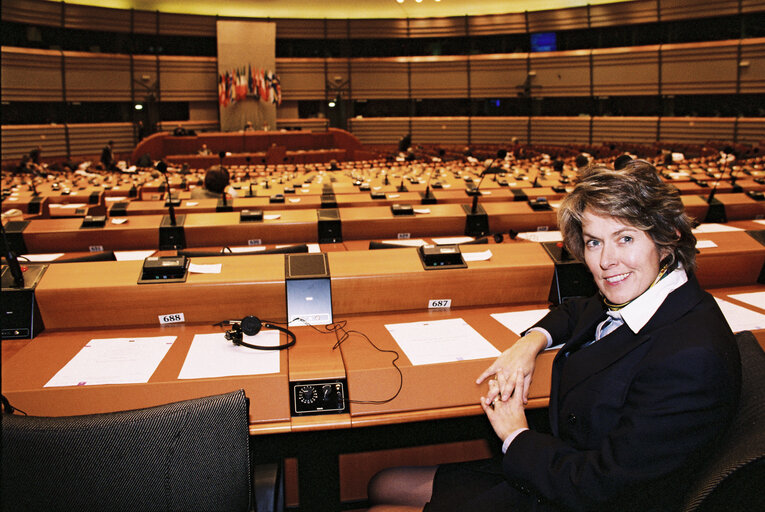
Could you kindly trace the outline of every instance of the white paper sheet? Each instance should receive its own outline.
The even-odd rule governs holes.
[[[478,261],[486,261],[490,260],[493,255],[491,250],[487,250],[479,252],[462,252],[462,257],[465,262]]]
[[[53,261],[64,255],[64,253],[47,253],[43,254],[29,254],[18,256],[22,263],[25,260],[31,262],[48,262]]]
[[[424,240],[420,239],[398,239],[394,240],[382,240],[382,243],[397,245],[402,245],[416,247],[422,246],[427,244]]]
[[[527,330],[547,314],[551,310],[547,309],[536,309],[530,310],[491,314],[491,317],[513,332],[520,336]]]
[[[230,247],[231,253],[247,253],[265,251],[267,246],[239,246],[237,247]]]
[[[716,223],[708,223],[706,224],[701,224],[694,229],[693,228],[693,233],[709,233],[722,232],[743,231],[743,229],[737,227]]]
[[[496,357],[500,355],[500,351],[484,338],[461,318],[445,320],[391,324],[384,325],[412,363],[414,365],[430,364]]]
[[[230,341],[225,339],[224,333],[195,335],[178,378],[183,379],[212,378],[239,375],[253,375],[277,373],[280,371],[280,351],[251,349],[246,347],[236,346]],[[279,331],[273,330],[260,331],[256,336],[244,336],[242,341],[252,344],[268,346],[275,346],[279,344]]]
[[[92,339],[44,386],[49,387],[115,384],[140,383],[147,382],[175,340],[177,336],[162,336],[158,337]]]
[[[276,220],[280,219],[281,215],[279,214],[264,214],[264,220]]]
[[[153,250],[137,250],[135,251],[115,251],[114,253],[117,261],[131,261],[142,260],[153,255],[155,251]]]
[[[110,219],[111,224],[118,225],[124,224],[128,222],[128,218],[126,217],[114,217]]]
[[[419,214],[430,214],[431,212],[432,211],[428,208],[413,208],[414,213]]]
[[[761,292],[756,292],[737,294],[731,295],[729,297],[737,300],[751,305],[758,308],[765,310],[765,291]]]
[[[462,236],[460,237],[452,237],[436,238],[432,238],[433,242],[438,245],[442,245],[459,244],[474,241],[475,239],[469,236]]]
[[[562,241],[562,235],[560,231],[538,231],[534,232],[527,232],[519,233],[516,237],[534,242],[558,242]]]
[[[717,244],[710,240],[697,240],[696,248],[698,249],[707,248],[711,248],[718,247]]]
[[[309,254],[310,253],[321,253],[321,249],[319,244],[317,243],[310,243],[308,244],[307,245]]]
[[[222,269],[222,263],[214,264],[200,264],[190,263],[188,269],[190,273],[216,274],[220,274]]]
[[[738,332],[746,330],[750,330],[765,329],[765,315],[731,303],[722,299],[714,297],[720,307],[729,325],[734,332]]]

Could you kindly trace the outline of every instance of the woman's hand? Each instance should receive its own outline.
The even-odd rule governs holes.
[[[528,391],[531,382],[537,356],[547,345],[547,337],[539,331],[531,331],[520,339],[512,346],[503,352],[478,378],[476,383],[480,384],[489,377],[496,376],[496,386],[490,386],[487,396],[483,401],[485,406],[491,405],[495,398],[499,397],[502,401],[507,401],[514,392],[517,384],[516,373],[520,372],[522,376],[521,394],[524,405],[528,400]]]
[[[506,401],[500,400],[498,396],[498,386],[497,381],[493,379],[489,381],[489,393],[495,392],[496,399],[488,403],[485,398],[481,397],[481,405],[491,424],[495,432],[503,442],[511,434],[521,428],[528,428],[528,424],[526,418],[524,410],[524,401],[521,396],[521,391],[524,386],[524,377],[522,372],[518,370],[513,381],[515,391],[510,399]]]

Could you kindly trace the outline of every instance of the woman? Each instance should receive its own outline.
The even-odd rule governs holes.
[[[370,501],[399,505],[395,510],[457,511],[598,510],[672,510],[678,507],[700,462],[726,428],[736,409],[740,384],[740,362],[734,337],[714,299],[701,289],[693,273],[695,266],[695,239],[677,191],[662,182],[651,165],[643,161],[631,161],[620,172],[603,167],[590,169],[560,206],[559,223],[567,248],[588,266],[600,293],[592,298],[571,300],[550,312],[478,377],[478,384],[490,378],[488,392],[480,403],[503,445],[503,459],[425,468],[394,468],[378,474],[370,484]],[[551,435],[529,431],[523,409],[538,353],[556,343],[564,343],[553,363],[549,411]]]

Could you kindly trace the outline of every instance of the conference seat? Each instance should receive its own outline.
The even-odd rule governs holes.
[[[739,408],[726,435],[715,449],[715,453],[700,473],[684,503],[683,512],[752,511],[765,509],[765,494],[762,490],[762,485],[765,480],[765,353],[752,333],[747,330],[736,334],[742,365],[742,385]]]
[[[252,469],[252,454],[249,447],[248,406],[243,390],[130,411],[67,417],[38,417],[7,413],[2,414],[2,510],[149,511],[238,511],[259,510],[278,510],[282,505],[280,463]]]

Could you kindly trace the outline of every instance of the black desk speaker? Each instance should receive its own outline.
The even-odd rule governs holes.
[[[24,287],[16,287],[9,268],[5,265],[2,269],[2,339],[32,339],[45,328],[35,298],[35,289],[47,268],[47,265],[29,264],[23,264]]]
[[[597,288],[591,274],[585,264],[575,259],[563,246],[561,242],[543,242],[543,247],[554,263],[554,273],[548,300],[554,304],[560,304],[569,298],[582,297],[589,297],[597,292]]]

